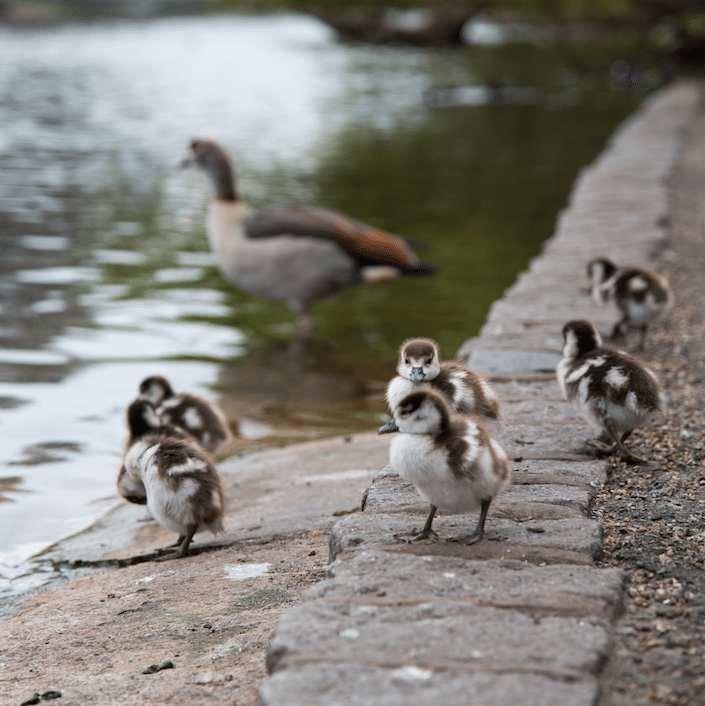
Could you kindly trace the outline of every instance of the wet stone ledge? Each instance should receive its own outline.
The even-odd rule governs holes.
[[[429,508],[412,486],[383,468],[365,493],[361,512],[338,521],[331,532],[328,578],[307,592],[304,602],[287,612],[276,629],[266,658],[270,676],[261,684],[259,706],[414,706],[432,703],[455,705],[592,706],[598,701],[600,675],[610,654],[612,627],[623,609],[624,574],[619,570],[597,568],[593,563],[601,554],[601,526],[589,517],[590,501],[606,479],[606,462],[593,458],[584,446],[590,430],[563,402],[552,372],[559,357],[562,325],[569,319],[588,318],[604,331],[614,322],[614,312],[593,303],[587,293],[585,264],[602,253],[635,265],[651,265],[664,240],[668,200],[666,179],[679,155],[684,129],[697,110],[697,87],[682,82],[654,96],[619,129],[600,158],[576,180],[570,200],[542,253],[493,307],[480,334],[462,347],[457,356],[490,376],[503,400],[506,424],[500,438],[512,461],[513,485],[490,507],[484,540],[469,547],[442,540],[475,525],[476,516],[439,513],[433,524],[441,538],[434,544],[414,545],[395,541],[394,534],[421,527]]]

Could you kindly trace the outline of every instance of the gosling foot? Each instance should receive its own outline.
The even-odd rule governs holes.
[[[619,454],[620,458],[630,465],[644,465],[648,463],[648,461],[636,455],[625,449],[624,448],[624,452]]]
[[[396,540],[407,543],[435,543],[439,539],[437,534],[433,529],[417,532],[415,529],[408,533],[400,533],[393,535]]]
[[[480,541],[484,536],[484,532],[473,532],[472,534],[466,535],[459,535],[448,538],[447,541],[459,543],[468,546],[476,543]]]
[[[610,444],[600,439],[590,439],[585,443],[590,447],[603,454],[609,454],[613,453],[616,449],[616,444],[614,443]]]

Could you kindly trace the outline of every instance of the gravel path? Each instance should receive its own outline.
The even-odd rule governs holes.
[[[637,470],[621,462],[612,463],[610,480],[595,500],[594,515],[604,525],[604,565],[624,568],[629,576],[627,613],[617,625],[616,648],[605,675],[600,706],[643,706],[650,703],[684,706],[705,705],[705,486],[705,288],[702,281],[705,270],[705,111],[701,108],[699,120],[694,121],[685,149],[671,183],[671,206],[668,247],[662,254],[662,272],[669,278],[677,300],[669,319],[649,332],[643,357],[659,376],[670,402],[662,422],[635,433],[629,443],[651,462]]]

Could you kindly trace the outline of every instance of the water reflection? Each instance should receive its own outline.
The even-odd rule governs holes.
[[[233,420],[238,438],[232,443],[235,449],[251,447],[253,441],[263,440],[268,444],[297,439],[302,440],[326,436],[344,431],[350,433],[374,429],[381,419],[385,419],[383,398],[384,386],[380,381],[385,379],[389,371],[388,361],[347,361],[336,344],[314,341],[283,341],[269,342],[260,348],[251,351],[234,364],[220,368],[219,386],[224,392],[220,399],[229,419]]]
[[[559,55],[533,45],[496,45],[449,52],[363,48],[334,43],[326,27],[306,18],[280,16],[273,18],[196,18],[64,25],[31,30],[0,27],[0,229],[3,248],[0,260],[0,430],[5,438],[0,453],[0,572],[0,592],[27,583],[8,579],[23,574],[22,562],[40,547],[85,526],[116,502],[114,484],[125,434],[123,414],[141,379],[159,372],[177,387],[220,399],[237,433],[230,452],[292,440],[375,428],[384,409],[382,393],[401,339],[418,334],[435,336],[448,356],[480,327],[490,302],[502,293],[548,235],[577,170],[594,157],[616,124],[639,99],[610,89],[608,80],[567,72]],[[208,187],[200,173],[172,170],[193,135],[216,138],[236,154],[242,191],[255,206],[281,202],[321,205],[428,243],[424,258],[440,265],[439,275],[375,288],[355,288],[315,307],[319,337],[311,346],[291,349],[292,315],[284,306],[249,298],[225,285],[214,268],[205,235],[204,218]],[[536,88],[542,95],[571,96],[547,110],[542,103],[426,105],[422,96],[429,85],[483,89],[507,75],[507,86]]]

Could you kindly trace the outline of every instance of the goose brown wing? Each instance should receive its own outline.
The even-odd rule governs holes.
[[[333,211],[311,207],[289,206],[274,206],[260,210],[245,220],[243,224],[246,236],[253,239],[287,235],[323,238],[334,241],[361,266],[376,265],[388,265],[399,268],[406,274],[430,274],[435,271],[435,267],[421,261],[404,239]]]

